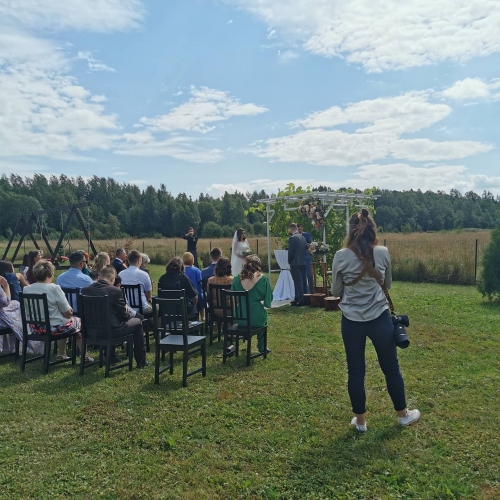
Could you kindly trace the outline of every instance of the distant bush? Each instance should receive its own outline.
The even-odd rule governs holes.
[[[491,240],[484,252],[482,262],[482,277],[480,285],[478,287],[483,296],[488,296],[489,300],[500,300],[500,228],[495,228],[491,234]]]
[[[258,235],[266,235],[267,233],[267,231],[266,224],[262,222],[257,222],[253,224],[253,234],[257,236]]]
[[[223,234],[223,232],[222,227],[218,224],[212,221],[207,221],[203,227],[203,232],[202,236],[205,238],[221,238]]]

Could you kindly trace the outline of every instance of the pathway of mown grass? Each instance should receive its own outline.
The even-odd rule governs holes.
[[[412,346],[400,354],[410,407],[419,407],[423,419],[411,428],[399,429],[371,346],[367,349],[369,432],[360,436],[349,428],[350,412],[346,388],[345,363],[339,329],[340,315],[319,310],[284,308],[270,312],[270,346],[273,350],[267,361],[257,360],[247,369],[243,357],[221,364],[219,343],[210,348],[207,377],[193,376],[186,390],[181,387],[180,365],[172,376],[164,375],[158,387],[153,384],[153,369],[115,372],[105,381],[102,370],[90,370],[82,380],[73,367],[58,367],[43,377],[40,366],[29,365],[24,376],[12,361],[0,361],[0,439],[0,498],[92,498],[125,499],[156,498],[189,499],[248,498],[371,499],[500,498],[499,401],[499,306],[486,304],[473,288],[395,283],[393,297],[400,311],[410,314]]]

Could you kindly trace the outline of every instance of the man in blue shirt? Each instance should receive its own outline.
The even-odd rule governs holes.
[[[211,277],[214,276],[214,272],[216,264],[222,256],[222,252],[220,248],[215,247],[210,251],[211,264],[207,267],[202,270],[202,280],[207,280]]]
[[[84,251],[79,250],[72,253],[69,258],[70,269],[57,277],[56,284],[65,289],[78,289],[80,290],[92,284],[93,282],[91,278],[83,273],[82,270],[86,265]],[[77,304],[70,304],[74,311],[77,312]]]
[[[297,228],[299,232],[303,236],[306,241],[307,245],[306,256],[306,263],[305,268],[303,272],[302,279],[304,293],[313,293],[313,284],[312,273],[311,269],[312,263],[311,255],[309,251],[310,246],[312,242],[312,237],[310,233],[304,232],[302,224],[298,224]],[[309,292],[307,291],[309,287]]]

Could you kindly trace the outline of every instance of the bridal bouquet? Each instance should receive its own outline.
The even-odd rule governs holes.
[[[312,242],[310,246],[311,250],[312,248],[312,253],[316,255],[326,255],[330,250],[330,245],[326,243],[320,242]]]
[[[244,257],[249,257],[247,256],[253,255],[253,252],[249,249],[244,251],[243,251],[242,255],[243,253]]]

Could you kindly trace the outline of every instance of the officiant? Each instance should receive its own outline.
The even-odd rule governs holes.
[[[291,305],[299,307],[304,305],[304,295],[302,279],[302,275],[305,271],[307,244],[305,239],[302,234],[299,233],[296,223],[291,223],[289,227],[290,236],[288,244],[288,262],[290,266],[292,278],[294,283],[295,293],[295,298]]]
[[[193,227],[189,227],[187,233],[183,237],[183,239],[187,240],[187,251],[193,255],[194,259],[194,266],[199,269],[198,259],[197,252],[197,246],[198,238],[196,235]]]

